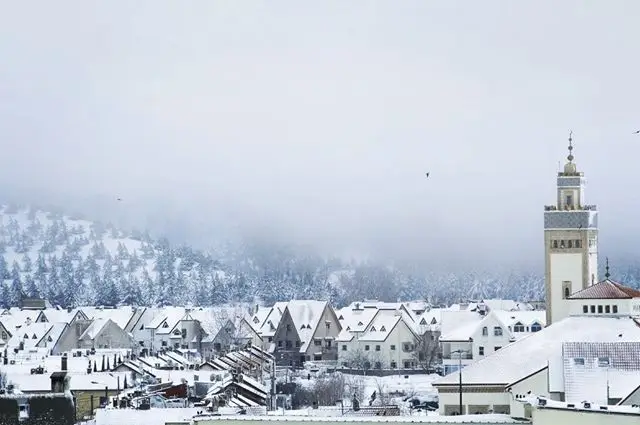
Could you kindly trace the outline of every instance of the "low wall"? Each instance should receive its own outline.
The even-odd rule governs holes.
[[[168,422],[180,423],[181,422],[189,422],[194,415],[199,411],[203,410],[203,408],[183,408],[153,409],[146,410],[126,409],[97,409],[95,419],[96,425],[132,425],[136,424],[153,425],[164,425]]]
[[[310,425],[319,424],[326,425],[329,423],[342,423],[347,422],[352,423],[356,422],[362,425],[378,425],[382,422],[389,424],[419,423],[438,424],[464,423],[469,425],[474,424],[490,425],[509,424],[526,424],[531,422],[516,420],[507,415],[490,414],[490,415],[433,416],[411,416],[389,417],[306,417],[284,416],[264,416],[260,417],[242,416],[234,416],[226,417],[224,416],[194,417],[193,422],[194,425],[263,425],[264,422],[274,422],[285,421],[287,425]]]

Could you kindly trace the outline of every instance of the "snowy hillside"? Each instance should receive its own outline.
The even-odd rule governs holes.
[[[543,298],[543,273],[535,274],[514,270],[468,273],[420,273],[373,263],[349,262],[339,258],[327,258],[287,247],[245,241],[239,244],[228,243],[225,252],[211,253],[195,250],[188,246],[173,246],[166,240],[155,240],[143,232],[124,232],[114,227],[32,208],[0,207],[0,306],[17,305],[21,296],[42,294],[60,306],[129,304],[150,305],[212,305],[230,302],[271,303],[295,299],[328,300],[338,307],[356,300],[375,299],[386,301],[425,299],[437,304],[457,302],[462,299],[501,298],[524,300],[538,300]],[[613,278],[635,287],[640,281],[640,267],[636,264],[616,267]]]

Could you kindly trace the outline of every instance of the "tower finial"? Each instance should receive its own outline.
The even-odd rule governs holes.
[[[609,279],[610,275],[609,270],[609,264],[608,257],[606,257],[605,274],[605,278],[608,279]]]
[[[568,148],[569,152],[569,154],[567,157],[567,158],[570,164],[574,158],[574,157],[572,154],[573,147],[572,144],[572,135],[573,133],[571,129],[569,132],[569,139],[568,137],[569,144]]]

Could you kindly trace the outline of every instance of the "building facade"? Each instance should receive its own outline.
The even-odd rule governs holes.
[[[569,315],[569,306],[565,299],[598,281],[598,213],[596,205],[587,205],[584,190],[586,181],[583,172],[579,172],[574,162],[572,137],[569,136],[569,154],[563,171],[558,173],[556,204],[545,206],[544,217],[545,267],[545,279],[547,326]]]

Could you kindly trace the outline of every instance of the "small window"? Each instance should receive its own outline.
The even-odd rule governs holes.
[[[537,332],[543,329],[542,328],[541,324],[534,322],[531,326],[531,332]]]
[[[606,314],[610,313],[611,309],[610,310],[610,305],[606,305],[605,308],[605,313],[608,313]]]
[[[564,297],[565,299],[570,297],[571,293],[570,295],[570,289],[567,285],[564,289]]]
[[[273,342],[273,337],[269,336],[268,338],[268,342],[271,343]]]
[[[488,336],[488,329],[486,326],[482,328],[482,335],[484,336]]]
[[[342,351],[347,351],[347,345],[342,345]]]
[[[300,341],[298,340],[296,340],[295,343],[296,348],[299,348],[301,345]]]
[[[482,356],[484,355],[484,348],[485,347],[481,346],[479,348],[479,355]]]
[[[314,346],[320,346],[322,345],[322,341],[318,339],[315,339],[314,342]]]
[[[32,339],[37,339],[37,338],[36,334],[33,334]]]
[[[164,340],[161,342],[161,346],[164,347],[168,346],[167,345],[167,341],[165,340]]]
[[[594,314],[596,312],[595,305],[591,305],[590,308],[590,313]]]
[[[52,342],[53,340],[51,336],[48,336],[47,340],[48,342]]]
[[[397,367],[397,363],[394,361],[393,360],[390,364],[391,369],[396,369]]]
[[[573,196],[571,195],[566,195],[566,203],[568,206],[572,206],[573,204]]]
[[[254,316],[253,321],[253,322],[257,324],[259,321],[258,317],[256,316]]]
[[[610,359],[607,357],[599,357],[598,360],[598,367],[609,367],[610,365]]]
[[[573,248],[573,240],[568,240],[567,243],[567,247],[569,248]]]
[[[501,327],[497,326],[498,327],[494,327],[494,336],[502,336],[503,334],[503,329]]]
[[[575,248],[581,248],[581,240],[578,239],[574,241]]]
[[[370,350],[370,346],[369,345],[365,345],[365,351],[369,351]]]
[[[293,348],[292,347],[293,345],[291,340],[286,340],[286,344],[285,345],[287,349]]]
[[[552,243],[552,245],[554,249],[558,249],[558,240],[553,240]]]
[[[371,332],[375,332],[376,330],[375,326],[372,326],[370,329]]]
[[[165,322],[167,321],[163,322],[162,327],[163,328],[168,328],[169,326],[167,322]]]
[[[565,240],[561,240],[560,243],[560,248],[563,249],[565,248]]]
[[[584,358],[578,357],[573,359],[574,365],[579,366],[584,366],[585,363]]]
[[[291,331],[291,325],[289,324],[286,325],[286,330],[289,331]]]
[[[494,351],[497,351],[501,349],[503,347],[499,346],[495,346],[494,349]]]
[[[396,350],[396,346],[394,345],[390,345],[390,349],[391,351],[395,351]]]
[[[376,345],[375,347],[375,351],[379,352],[380,350],[381,352],[381,348],[380,345]]]
[[[588,313],[589,311],[589,309],[587,305],[583,305],[583,313]]]
[[[327,348],[331,348],[332,346],[332,341],[329,339],[325,341],[325,347]]]
[[[603,307],[602,305],[598,305],[597,308],[599,314],[602,314],[603,312]]]
[[[380,328],[381,333],[382,332],[386,332],[386,329],[384,325]]]
[[[284,341],[280,340],[278,342],[278,347],[281,348],[282,348],[283,344],[283,342]]]
[[[613,305],[612,308],[612,312],[615,314],[619,313],[618,312],[618,307],[617,305]]]
[[[329,330],[331,329],[331,324],[330,322],[326,322],[326,329]]]
[[[375,368],[377,369],[381,369],[382,367],[382,366],[381,362],[377,361],[379,362],[375,362]]]
[[[525,330],[525,328],[523,324],[519,322],[518,322],[514,325],[513,330],[514,328],[514,332],[524,332]]]

